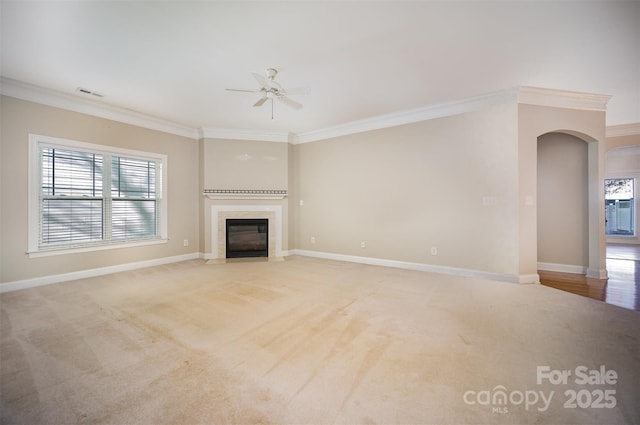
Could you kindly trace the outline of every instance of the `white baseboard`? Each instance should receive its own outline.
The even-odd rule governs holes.
[[[539,262],[537,265],[538,270],[557,272],[566,273],[577,274],[581,274],[583,275],[587,273],[587,267],[575,265],[571,265],[550,263]]]
[[[516,275],[488,272],[483,271],[417,263],[367,257],[356,256],[323,252],[296,249],[288,251],[292,255],[298,255],[325,259],[358,263],[379,266],[390,267],[443,274],[492,280],[514,283],[527,284],[539,283],[539,277],[537,274],[525,275]]]
[[[478,278],[524,284],[539,283],[539,278],[537,274],[525,275],[516,275],[496,273],[474,270],[392,260],[304,250],[295,249],[282,251],[283,256],[298,255],[333,260],[420,271],[467,277]],[[92,277],[183,261],[201,258],[210,259],[211,255],[196,252],[188,254],[142,261],[60,274],[2,283],[0,285],[0,293],[9,292],[68,281],[73,280]]]
[[[2,293],[52,284],[67,281],[98,276],[160,265],[200,258],[203,258],[201,253],[197,252],[193,253],[142,261],[79,271],[15,281],[0,284],[0,293]]]

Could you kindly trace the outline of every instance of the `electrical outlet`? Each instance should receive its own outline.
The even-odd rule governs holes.
[[[310,240],[311,243],[314,244],[316,243],[316,239],[315,236],[312,236]]]
[[[436,256],[434,255],[438,255],[438,251],[437,247],[433,246],[431,248],[431,255]]]
[[[365,247],[366,249],[366,242],[362,241],[360,245],[360,247],[364,249]]]
[[[189,245],[189,241],[190,240],[187,239],[183,240],[183,245],[184,247],[188,247]]]

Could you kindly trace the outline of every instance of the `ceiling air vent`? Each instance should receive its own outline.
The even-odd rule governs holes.
[[[104,96],[104,95],[78,86],[77,91],[84,94],[91,95],[96,97],[103,98]]]

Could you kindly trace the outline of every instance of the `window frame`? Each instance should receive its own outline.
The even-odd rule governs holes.
[[[167,230],[167,155],[141,151],[34,134],[29,135],[28,222],[28,254],[30,258],[36,257],[86,252],[140,246],[168,243]],[[107,156],[117,156],[148,161],[153,161],[158,163],[160,167],[156,172],[156,187],[157,235],[153,237],[127,240],[117,239],[103,239],[99,241],[80,242],[67,245],[63,244],[59,245],[40,246],[41,194],[42,167],[41,156],[41,150],[43,146],[69,150],[79,150]],[[102,200],[107,200],[104,196],[105,191],[111,192],[111,187],[103,188]]]

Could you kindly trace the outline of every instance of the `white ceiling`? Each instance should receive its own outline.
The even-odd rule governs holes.
[[[299,132],[318,130],[358,120],[488,93],[522,85],[612,95],[607,111],[607,125],[640,123],[640,1],[603,1],[512,2],[358,1],[221,2],[135,1],[114,2],[82,1],[1,2],[1,76],[77,96],[79,86],[105,95],[99,101],[193,127]],[[310,94],[291,97],[306,106],[298,111],[276,102],[275,121],[271,121],[268,103],[259,109],[252,106],[258,94],[227,92],[224,88],[259,88],[250,72],[263,72],[268,66],[279,69],[277,80],[284,88],[308,87]]]

